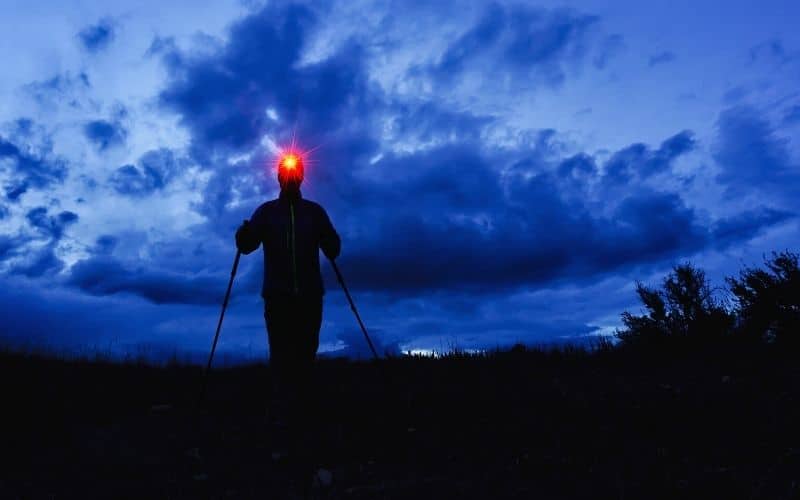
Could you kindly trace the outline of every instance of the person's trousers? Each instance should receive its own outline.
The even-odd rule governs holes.
[[[322,315],[322,295],[316,296],[289,296],[269,297],[265,299],[265,317],[270,355],[269,360],[271,379],[269,413],[271,426],[276,440],[287,446],[296,444],[297,440],[304,432],[308,432],[312,422],[311,407],[312,388],[311,383],[313,365],[319,345],[319,337]]]

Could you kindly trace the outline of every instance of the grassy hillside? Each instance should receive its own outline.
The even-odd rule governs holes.
[[[582,350],[532,351],[522,349],[480,356],[451,356],[439,359],[397,358],[380,364],[327,360],[318,363],[316,375],[318,427],[307,438],[313,446],[306,459],[274,465],[270,458],[270,442],[265,419],[268,366],[247,366],[213,371],[204,410],[194,408],[202,371],[196,367],[67,361],[9,353],[2,355],[3,390],[3,461],[0,471],[0,498],[90,498],[292,498],[311,470],[322,467],[334,473],[331,488],[311,490],[308,498],[800,498],[800,371],[795,357],[765,346],[756,350],[690,351],[645,355],[620,349],[588,353]]]

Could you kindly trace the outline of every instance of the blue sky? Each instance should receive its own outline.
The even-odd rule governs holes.
[[[315,148],[303,195],[324,205],[343,239],[340,265],[365,320],[381,348],[441,350],[582,339],[612,333],[623,310],[637,310],[634,281],[657,283],[674,264],[689,260],[703,267],[717,286],[744,265],[758,265],[771,250],[797,250],[800,173],[800,35],[793,25],[800,16],[797,2],[361,2],[40,2],[5,7],[0,22],[0,302],[3,342],[99,351],[207,353],[234,255],[233,234],[238,224],[279,189],[271,167],[275,150],[295,133],[302,146]],[[259,291],[263,263],[259,253],[244,257],[221,338],[220,351],[230,357],[263,358],[266,342]],[[321,350],[363,356],[366,345],[325,263],[327,290]]]

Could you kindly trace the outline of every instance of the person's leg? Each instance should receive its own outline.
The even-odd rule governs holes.
[[[291,399],[293,395],[291,388],[293,357],[291,316],[287,302],[281,298],[271,298],[265,302],[265,319],[270,353],[269,357],[270,375],[269,400],[269,420],[270,430],[274,444],[277,449],[288,449],[288,444],[292,408]]]
[[[314,432],[315,426],[314,389],[313,384],[314,364],[318,348],[322,314],[322,296],[318,297],[303,297],[299,303],[298,333],[296,347],[297,406],[296,404],[298,429],[309,438]],[[314,439],[304,439],[308,445]]]
[[[280,444],[290,448],[295,444],[298,438],[310,431],[313,410],[310,404],[313,393],[311,377],[315,358],[318,348],[322,314],[322,297],[282,297],[268,300],[265,305],[265,312],[270,350],[270,369],[272,381],[270,408],[271,422],[275,437],[284,439]]]

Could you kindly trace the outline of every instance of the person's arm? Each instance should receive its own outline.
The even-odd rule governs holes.
[[[341,248],[341,241],[339,236],[332,224],[325,210],[320,206],[321,231],[320,240],[320,247],[327,258],[331,260],[335,260],[339,256]]]
[[[248,254],[253,252],[259,247],[261,242],[260,233],[258,229],[260,226],[260,208],[254,212],[249,221],[245,220],[241,226],[237,230],[235,237],[237,249],[244,254]]]

